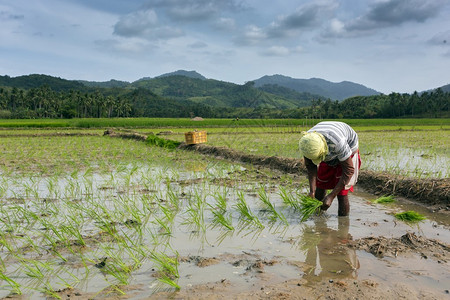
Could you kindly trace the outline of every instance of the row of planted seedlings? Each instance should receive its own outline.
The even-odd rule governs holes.
[[[246,234],[267,228],[276,231],[298,221],[295,216],[301,209],[302,186],[291,182],[288,188],[273,187],[264,180],[251,180],[249,171],[239,166],[214,162],[204,167],[202,172],[188,172],[159,164],[119,163],[109,173],[99,173],[92,167],[51,176],[19,176],[13,173],[2,173],[0,179],[0,263],[1,295],[42,293],[59,298],[58,292],[66,288],[75,288],[95,294],[110,291],[124,294],[123,287],[132,283],[138,272],[155,281],[154,290],[161,288],[179,289],[179,250],[173,247],[173,239],[180,233],[187,232],[200,247],[209,231],[217,232],[216,239],[217,244],[231,235]],[[276,193],[278,201],[270,199]],[[285,182],[292,180],[286,177]]]

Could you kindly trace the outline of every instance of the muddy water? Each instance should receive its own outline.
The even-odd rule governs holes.
[[[180,260],[178,285],[183,289],[191,289],[200,284],[227,283],[235,292],[257,290],[267,285],[280,283],[290,280],[298,280],[299,284],[313,286],[324,281],[335,282],[342,279],[375,279],[388,287],[400,283],[407,283],[416,289],[431,289],[443,295],[450,287],[450,269],[448,262],[424,257],[420,252],[414,252],[396,257],[377,257],[367,252],[349,246],[352,240],[373,236],[378,237],[397,238],[408,232],[431,239],[437,239],[450,244],[450,219],[446,216],[432,213],[424,208],[401,199],[395,204],[374,204],[369,201],[376,197],[359,190],[350,195],[351,212],[349,217],[337,217],[337,202],[333,203],[328,212],[300,223],[298,214],[292,209],[285,206],[279,196],[276,182],[267,183],[269,197],[278,211],[283,213],[288,223],[270,222],[267,210],[263,209],[255,189],[265,182],[252,183],[243,179],[233,181],[236,185],[229,189],[227,211],[232,217],[233,231],[211,226],[212,214],[206,205],[204,215],[204,227],[191,223],[185,206],[181,208],[172,227],[172,233],[166,237],[170,247],[157,249],[171,255],[178,254]],[[124,183],[128,177],[121,178],[118,174],[113,180],[93,174],[90,182],[81,186],[78,196],[93,193],[92,199],[104,199],[109,210],[115,210],[115,198],[125,193]],[[172,173],[168,170],[159,168],[147,171],[149,177],[161,177],[162,183],[169,177],[176,187],[174,189],[179,196],[197,191],[220,188],[203,179],[203,172],[187,173]],[[139,299],[156,292],[171,288],[156,280],[155,265],[147,258],[128,280],[132,290],[128,297]],[[83,279],[76,287],[84,293],[96,293],[111,285],[102,271],[90,265],[87,269],[82,267],[78,257],[73,255],[65,263],[77,277]],[[234,206],[236,200],[235,187],[243,192],[250,209],[260,218],[264,229],[251,224],[239,222],[239,213]],[[416,210],[426,215],[428,219],[416,225],[409,225],[395,219],[393,213],[407,210]],[[214,178],[245,171],[243,167],[230,168],[226,172],[221,166],[216,169],[205,167]],[[48,182],[40,182],[37,189],[42,198],[64,194],[63,189],[49,193]],[[131,191],[132,197],[138,197],[141,189],[157,189],[163,198],[166,182],[160,186],[136,186],[137,191]],[[92,249],[92,260],[104,255],[101,249]],[[21,270],[18,266],[6,264],[7,271]],[[97,226],[85,226],[89,234],[94,234]],[[143,242],[152,245],[152,236],[145,236]],[[61,179],[57,186],[68,185],[69,179]],[[31,291],[32,298],[41,298],[41,294]],[[19,274],[15,279],[19,281],[27,279]],[[0,297],[6,296],[8,292],[0,290]],[[213,203],[213,199],[208,196],[205,201]],[[76,181],[83,184],[83,175]],[[15,192],[27,194],[26,189]],[[189,200],[182,198],[184,205]],[[138,179],[135,184],[143,184]]]
[[[181,256],[199,257],[203,259],[214,258],[215,264],[200,267],[190,262],[185,262],[180,265],[180,278],[178,283],[186,289],[199,284],[228,281],[237,290],[257,289],[269,282],[273,284],[291,279],[298,279],[310,286],[324,280],[336,281],[343,278],[366,279],[374,279],[389,286],[401,283],[407,283],[418,289],[430,289],[444,293],[450,286],[450,268],[447,262],[425,259],[418,253],[392,258],[379,258],[367,252],[353,249],[347,246],[350,240],[372,236],[399,237],[408,232],[449,243],[450,239],[449,229],[450,221],[447,217],[433,214],[418,206],[401,200],[396,204],[373,204],[369,202],[375,197],[359,190],[350,197],[352,205],[350,217],[337,217],[337,203],[334,203],[326,214],[314,217],[301,225],[295,213],[284,211],[290,225],[288,227],[278,226],[261,230],[251,229],[231,233],[222,239],[217,238],[221,233],[210,229],[203,235],[190,232],[179,232],[175,234],[173,247],[178,250]],[[396,220],[393,213],[412,209],[427,214],[428,220],[412,226]],[[198,246],[199,236],[202,243]]]

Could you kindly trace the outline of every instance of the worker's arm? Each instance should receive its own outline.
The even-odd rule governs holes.
[[[317,166],[309,159],[305,157],[304,158],[305,164],[307,171],[309,184],[310,190],[309,196],[313,198],[315,197],[316,184],[317,176]]]

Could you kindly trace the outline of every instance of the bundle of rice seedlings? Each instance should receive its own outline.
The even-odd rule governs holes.
[[[414,223],[419,222],[426,219],[426,217],[414,211],[405,211],[407,212],[398,213],[394,215],[397,219],[407,222]]]
[[[308,218],[314,214],[319,214],[321,210],[321,206],[324,204],[322,202],[314,198],[312,198],[308,196],[301,196],[300,201],[300,206],[301,222],[305,222]]]
[[[391,203],[396,201],[393,196],[389,195],[391,196],[383,196],[378,198],[372,201],[375,203]]]

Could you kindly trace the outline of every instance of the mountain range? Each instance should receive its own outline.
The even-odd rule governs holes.
[[[248,81],[243,85],[207,78],[195,71],[178,70],[174,72],[163,74],[154,78],[145,77],[133,82],[120,81],[112,79],[104,82],[77,80],[68,80],[53,76],[33,74],[15,77],[0,76],[0,86],[21,88],[25,89],[36,88],[45,85],[56,91],[64,91],[75,90],[87,92],[100,88],[109,89],[117,93],[121,93],[138,89],[146,89],[159,96],[177,100],[186,100],[196,103],[216,107],[260,107],[286,109],[308,106],[315,100],[324,100],[328,99],[340,101],[355,96],[362,96],[379,95],[380,93],[363,85],[347,81],[336,83],[319,78],[299,79],[281,75],[267,75],[257,79]],[[450,91],[450,84],[442,87],[444,91]]]
[[[255,87],[262,90],[276,94],[280,94],[284,95],[288,92],[286,89],[300,93],[308,94],[320,98],[329,98],[332,100],[341,100],[355,96],[367,96],[381,94],[375,90],[353,82],[345,81],[338,83],[334,83],[320,78],[302,79],[297,79],[281,75],[266,76],[253,80],[247,82],[253,82]],[[195,71],[178,70],[178,71],[167,73],[154,78],[163,78],[173,76],[183,76],[195,79],[206,80],[208,79]],[[144,78],[137,81],[150,80],[152,78]]]

